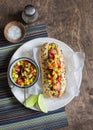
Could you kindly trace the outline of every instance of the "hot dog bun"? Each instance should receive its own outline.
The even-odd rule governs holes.
[[[63,96],[61,95],[65,92],[66,88],[66,70],[64,61],[64,57],[62,52],[56,43],[46,43],[42,45],[40,49],[39,57],[40,63],[41,73],[41,77],[43,90],[43,94],[48,97],[58,97]]]

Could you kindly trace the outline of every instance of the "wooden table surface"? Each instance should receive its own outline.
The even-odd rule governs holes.
[[[21,18],[21,13],[24,7],[29,4],[33,4],[38,10],[39,14],[39,18],[37,22],[33,23],[32,25],[41,23],[45,23],[47,26],[47,30],[49,37],[52,37],[60,40],[64,42],[69,46],[75,51],[81,51],[85,52],[86,57],[83,72],[83,77],[79,96],[73,99],[73,101],[69,103],[66,107],[66,109],[69,125],[68,127],[62,128],[59,130],[93,130],[93,0],[0,0],[0,28],[4,27],[9,21],[18,20],[18,21],[23,22]]]

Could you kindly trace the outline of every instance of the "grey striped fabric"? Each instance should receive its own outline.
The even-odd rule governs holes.
[[[63,127],[68,125],[67,119],[65,111],[65,108],[61,108],[57,110],[50,112],[47,113],[47,114],[40,112],[28,109],[18,102],[11,92],[11,91],[8,85],[7,78],[7,68],[11,57],[17,48],[23,44],[24,43],[32,39],[40,37],[47,37],[46,26],[43,24],[39,24],[41,25],[32,26],[28,26],[26,29],[26,34],[24,39],[22,42],[15,44],[7,42],[4,38],[2,31],[0,31],[0,69],[0,130],[50,130]]]

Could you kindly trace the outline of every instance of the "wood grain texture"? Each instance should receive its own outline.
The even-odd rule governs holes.
[[[23,22],[21,18],[21,13],[24,7],[29,4],[33,4],[38,9],[39,15],[38,21],[37,21],[31,25],[33,25],[41,23],[45,23],[47,26],[47,31],[49,35],[49,37],[52,37],[60,40],[64,42],[68,45],[75,51],[81,51],[85,52],[86,57],[85,64],[83,72],[83,77],[80,91],[80,95],[78,97],[74,98],[74,100],[66,106],[67,115],[69,123],[69,126],[58,130],[93,130],[93,0],[36,0],[38,1],[32,0],[0,0],[0,28],[4,27],[9,21],[17,20],[18,21]]]

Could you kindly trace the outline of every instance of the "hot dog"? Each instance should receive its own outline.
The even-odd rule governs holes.
[[[40,48],[39,58],[40,62],[41,73],[41,77],[43,90],[43,94],[48,97],[61,97],[65,91],[66,89],[66,69],[64,61],[64,57],[62,52],[56,43],[44,43]]]

